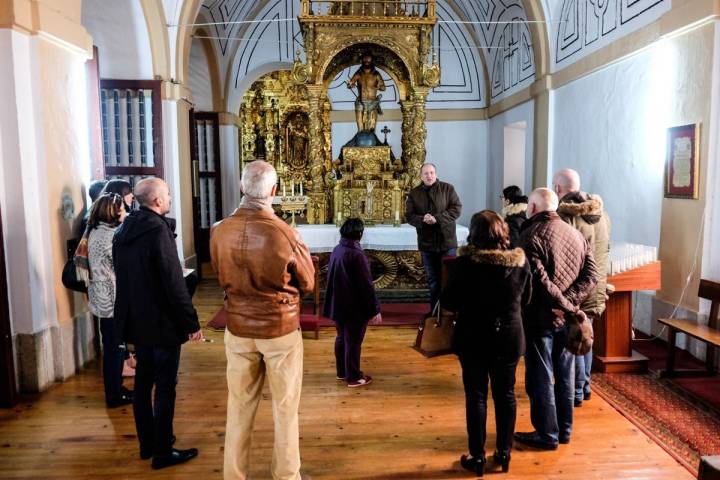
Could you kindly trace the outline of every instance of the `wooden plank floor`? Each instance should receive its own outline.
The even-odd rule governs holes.
[[[305,374],[300,416],[303,471],[314,479],[423,479],[474,478],[459,467],[458,458],[466,449],[463,394],[457,361],[452,355],[428,360],[409,348],[416,334],[413,329],[373,327],[368,333],[364,351],[364,369],[376,379],[367,389],[349,389],[335,381],[332,352],[334,336],[331,330],[322,330],[320,340],[305,340]],[[175,422],[178,448],[199,447],[200,456],[187,464],[156,472],[151,470],[148,461],[139,460],[131,408],[108,410],[104,408],[101,371],[95,366],[38,396],[28,397],[14,410],[0,410],[0,478],[150,479],[155,478],[207,480],[221,477],[226,403],[225,359],[221,333],[209,331],[205,334],[216,342],[183,347]],[[562,445],[556,452],[514,451],[509,475],[490,478],[525,479],[655,479],[692,479],[690,474],[597,395],[576,410],[575,432],[570,445]],[[252,479],[268,479],[272,444],[272,416],[267,388],[258,413],[252,460]],[[195,299],[204,324],[220,306],[221,296],[217,287],[205,282]],[[524,393],[522,365],[518,371],[518,431],[530,429],[528,400]],[[494,425],[490,417],[488,451],[494,448]]]

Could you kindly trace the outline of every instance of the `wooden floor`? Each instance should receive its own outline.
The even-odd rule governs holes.
[[[466,451],[463,395],[457,360],[452,355],[428,360],[409,347],[416,333],[413,329],[373,327],[368,333],[363,354],[364,368],[376,381],[366,389],[349,389],[335,381],[332,349],[334,336],[331,330],[322,330],[319,340],[305,339],[305,376],[300,414],[303,469],[312,479],[423,479],[474,478],[459,468],[458,457]],[[133,479],[162,478],[205,480],[221,478],[226,402],[225,359],[221,333],[209,331],[205,334],[216,342],[183,346],[175,421],[178,448],[199,447],[200,456],[187,464],[156,472],[150,469],[149,461],[139,460],[131,408],[108,410],[104,407],[101,371],[95,366],[38,396],[26,399],[13,410],[0,410],[0,479],[25,478]],[[692,475],[596,395],[576,412],[575,431],[570,445],[562,445],[556,452],[514,451],[509,474],[489,478],[524,479],[661,479],[674,480],[691,479]],[[267,389],[258,414],[253,455],[252,479],[268,479],[272,441],[272,416]],[[195,299],[204,324],[220,306],[221,296],[217,287],[204,283]],[[518,371],[518,431],[530,430],[529,407],[522,380],[523,366]],[[494,449],[494,427],[490,417],[488,451]]]

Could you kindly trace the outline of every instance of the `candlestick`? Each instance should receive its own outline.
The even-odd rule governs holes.
[[[286,196],[286,192],[284,180],[281,179],[282,197]]]
[[[291,182],[291,196],[295,196],[295,183],[293,179]]]
[[[301,180],[300,183],[300,196],[303,196],[303,184]]]
[[[400,219],[399,211],[397,209],[395,212],[395,221],[399,221]]]

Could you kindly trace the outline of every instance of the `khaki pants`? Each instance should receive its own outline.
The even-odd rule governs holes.
[[[248,479],[248,474],[252,431],[266,373],[271,393],[274,424],[274,445],[271,469],[273,480],[300,480],[300,463],[298,413],[303,371],[303,346],[301,334],[298,330],[284,336],[272,339],[255,339],[236,337],[226,330],[225,341],[227,360],[228,404],[224,460],[224,479]]]

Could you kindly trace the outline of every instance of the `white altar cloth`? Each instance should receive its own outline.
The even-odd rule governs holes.
[[[415,228],[408,224],[402,224],[399,228],[391,225],[382,225],[366,226],[361,243],[362,247],[367,250],[404,251],[412,251],[417,250],[417,234]],[[311,253],[318,253],[331,252],[340,240],[339,228],[334,225],[324,224],[326,225],[298,225],[297,229]],[[458,246],[466,245],[469,232],[468,228],[457,224],[456,231]]]

